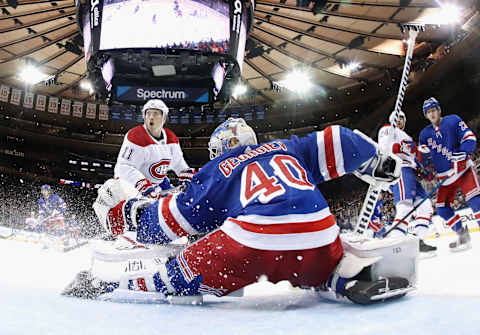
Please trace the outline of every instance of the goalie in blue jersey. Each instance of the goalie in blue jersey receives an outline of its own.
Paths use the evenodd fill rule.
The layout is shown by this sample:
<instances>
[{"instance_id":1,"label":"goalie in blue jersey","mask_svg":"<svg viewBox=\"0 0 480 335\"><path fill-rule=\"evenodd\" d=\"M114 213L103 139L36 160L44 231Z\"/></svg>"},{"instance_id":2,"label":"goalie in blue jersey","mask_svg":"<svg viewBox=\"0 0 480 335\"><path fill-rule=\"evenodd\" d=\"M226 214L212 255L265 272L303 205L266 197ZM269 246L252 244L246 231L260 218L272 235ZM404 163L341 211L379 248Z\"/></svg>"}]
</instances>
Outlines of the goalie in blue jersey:
<instances>
[{"instance_id":1,"label":"goalie in blue jersey","mask_svg":"<svg viewBox=\"0 0 480 335\"><path fill-rule=\"evenodd\" d=\"M262 274L273 282L288 280L295 286L327 290L362 305L405 295L412 287L415 267L408 266L404 268L394 262L386 261L395 265L394 275L371 276L372 265L384 260L377 251L388 249L388 255L394 255L389 248L396 243L386 240L377 245L362 244L363 251L344 241L349 251L345 251L339 236L339 229L325 199L316 185L355 171L374 183L394 183L399 176L400 164L396 157L378 153L375 144L363 135L339 126L331 126L302 138L293 137L289 140L277 140L259 145L254 132L243 119L229 119L218 127L211 136L209 147L211 161L204 166L183 192L155 200L138 197L136 190L125 188L120 180L110 179L100 189L94 208L106 231L115 237L133 231L138 242L165 245L181 237L202 233L207 235L185 248L176 256L152 266L129 273L115 282L98 280L88 273L81 273L63 294L83 297L112 299L127 296L132 297L131 292L157 293L163 297L194 296L209 294L225 296L257 281ZM418 252L418 241L414 240L414 251ZM369 256L362 252L369 249ZM401 251L395 257L404 255Z\"/></svg>"}]
</instances>

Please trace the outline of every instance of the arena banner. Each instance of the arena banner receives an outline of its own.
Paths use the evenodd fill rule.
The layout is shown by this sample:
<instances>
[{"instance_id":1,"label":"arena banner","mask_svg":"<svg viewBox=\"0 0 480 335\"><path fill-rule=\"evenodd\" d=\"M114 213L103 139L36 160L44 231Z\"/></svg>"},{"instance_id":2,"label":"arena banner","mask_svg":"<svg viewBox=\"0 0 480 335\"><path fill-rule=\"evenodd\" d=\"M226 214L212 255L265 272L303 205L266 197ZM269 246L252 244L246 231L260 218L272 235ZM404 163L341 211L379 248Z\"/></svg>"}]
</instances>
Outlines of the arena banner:
<instances>
[{"instance_id":1,"label":"arena banner","mask_svg":"<svg viewBox=\"0 0 480 335\"><path fill-rule=\"evenodd\" d=\"M23 105L25 108L29 108L29 109L33 108L34 98L34 93L32 92L25 92L24 98Z\"/></svg>"},{"instance_id":2,"label":"arena banner","mask_svg":"<svg viewBox=\"0 0 480 335\"><path fill-rule=\"evenodd\" d=\"M107 105L102 105L104 104L100 105L99 106L99 120L103 120L105 121L109 119L109 109Z\"/></svg>"},{"instance_id":3,"label":"arena banner","mask_svg":"<svg viewBox=\"0 0 480 335\"><path fill-rule=\"evenodd\" d=\"M168 103L169 102L179 102L202 103L208 103L210 96L208 88L187 88L165 87L150 87L134 86L120 85L116 87L115 95L117 100L122 102L143 104L150 99L161 99Z\"/></svg>"},{"instance_id":4,"label":"arena banner","mask_svg":"<svg viewBox=\"0 0 480 335\"><path fill-rule=\"evenodd\" d=\"M56 97L49 97L48 110L49 113L58 113L58 109L59 99Z\"/></svg>"},{"instance_id":5,"label":"arena banner","mask_svg":"<svg viewBox=\"0 0 480 335\"><path fill-rule=\"evenodd\" d=\"M10 98L10 102L11 104L19 106L20 104L21 99L21 95L22 91L18 89L12 89L12 93Z\"/></svg>"},{"instance_id":6,"label":"arena banner","mask_svg":"<svg viewBox=\"0 0 480 335\"><path fill-rule=\"evenodd\" d=\"M3 85L1 85L0 88L0 101L4 102L8 102L8 98L10 91L10 87Z\"/></svg>"},{"instance_id":7,"label":"arena banner","mask_svg":"<svg viewBox=\"0 0 480 335\"><path fill-rule=\"evenodd\" d=\"M46 103L46 96L44 95L37 95L36 104L36 105L35 109L39 111L45 111Z\"/></svg>"},{"instance_id":8,"label":"arena banner","mask_svg":"<svg viewBox=\"0 0 480 335\"><path fill-rule=\"evenodd\" d=\"M462 209L456 210L456 214L458 214L461 218L463 225L471 229L479 227L474 217L472 210L469 208ZM430 233L435 233L443 234L453 232L446 224L444 220L438 215L434 215L432 218L432 228L430 229Z\"/></svg>"},{"instance_id":9,"label":"arena banner","mask_svg":"<svg viewBox=\"0 0 480 335\"><path fill-rule=\"evenodd\" d=\"M71 100L67 99L62 99L61 105L60 108L60 114L64 115L68 115L69 116L71 112L70 110L71 108Z\"/></svg>"},{"instance_id":10,"label":"arena banner","mask_svg":"<svg viewBox=\"0 0 480 335\"><path fill-rule=\"evenodd\" d=\"M96 117L96 104L94 104L88 103L87 105L86 114L86 118L91 119L95 119Z\"/></svg>"},{"instance_id":11,"label":"arena banner","mask_svg":"<svg viewBox=\"0 0 480 335\"><path fill-rule=\"evenodd\" d=\"M75 117L81 118L83 115L83 103L81 102L75 101L72 107L72 115Z\"/></svg>"}]
</instances>

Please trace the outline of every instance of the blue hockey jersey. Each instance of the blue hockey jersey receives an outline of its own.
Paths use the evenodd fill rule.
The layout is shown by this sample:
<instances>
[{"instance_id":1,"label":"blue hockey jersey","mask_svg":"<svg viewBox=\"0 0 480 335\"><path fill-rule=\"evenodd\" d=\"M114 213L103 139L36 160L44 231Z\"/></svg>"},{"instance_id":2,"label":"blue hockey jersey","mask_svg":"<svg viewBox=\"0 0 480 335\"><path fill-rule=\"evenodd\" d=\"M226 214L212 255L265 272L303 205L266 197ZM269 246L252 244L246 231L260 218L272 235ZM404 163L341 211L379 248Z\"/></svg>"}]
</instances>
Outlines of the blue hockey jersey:
<instances>
[{"instance_id":1,"label":"blue hockey jersey","mask_svg":"<svg viewBox=\"0 0 480 335\"><path fill-rule=\"evenodd\" d=\"M419 149L422 154L422 161L426 162L431 161L438 174L436 175L441 179L451 175L443 185L449 185L459 178L463 174L455 171L452 161L452 154L458 152L463 152L470 154L476 149L476 138L474 134L468 127L464 121L457 115L452 114L443 117L438 127L430 125L423 129L420 134L419 139L420 144ZM470 159L466 163L465 168L474 165Z\"/></svg>"},{"instance_id":2,"label":"blue hockey jersey","mask_svg":"<svg viewBox=\"0 0 480 335\"><path fill-rule=\"evenodd\" d=\"M376 154L376 148L367 140L348 129L340 126L331 126L320 132L312 133L303 138L293 137L289 140L278 140L260 145L237 148L207 163L194 177L190 184L184 192L161 199L142 215L149 216L141 219L137 229L137 239L141 242L152 243L167 242L189 234L210 232L218 228L237 241L252 248L274 250L293 250L315 248L331 243L337 238L339 230L323 196L315 185L354 171Z\"/></svg>"},{"instance_id":3,"label":"blue hockey jersey","mask_svg":"<svg viewBox=\"0 0 480 335\"><path fill-rule=\"evenodd\" d=\"M64 214L65 211L67 206L66 205L65 201L59 196L55 194L50 194L48 200L43 197L42 197L38 200L39 210L39 214L40 218L45 218L50 216L54 214L55 210L58 214Z\"/></svg>"},{"instance_id":4,"label":"blue hockey jersey","mask_svg":"<svg viewBox=\"0 0 480 335\"><path fill-rule=\"evenodd\" d=\"M373 215L372 216L372 220L379 219L377 220L381 220L383 217L383 210L384 204L383 200L378 200L375 206Z\"/></svg>"}]
</instances>

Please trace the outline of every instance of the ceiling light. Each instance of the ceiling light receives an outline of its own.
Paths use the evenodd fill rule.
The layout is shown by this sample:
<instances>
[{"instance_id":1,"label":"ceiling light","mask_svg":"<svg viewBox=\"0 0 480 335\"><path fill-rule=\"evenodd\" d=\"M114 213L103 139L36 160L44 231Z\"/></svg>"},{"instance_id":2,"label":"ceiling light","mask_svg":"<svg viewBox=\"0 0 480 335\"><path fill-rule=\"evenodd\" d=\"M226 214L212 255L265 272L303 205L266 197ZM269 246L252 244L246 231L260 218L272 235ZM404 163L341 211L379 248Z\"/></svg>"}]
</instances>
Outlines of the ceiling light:
<instances>
[{"instance_id":1,"label":"ceiling light","mask_svg":"<svg viewBox=\"0 0 480 335\"><path fill-rule=\"evenodd\" d=\"M80 88L86 91L89 91L91 93L93 92L93 88L90 82L88 81L81 81L80 84Z\"/></svg>"},{"instance_id":2,"label":"ceiling light","mask_svg":"<svg viewBox=\"0 0 480 335\"><path fill-rule=\"evenodd\" d=\"M23 69L19 74L19 78L28 84L34 85L49 78L49 75L45 74L38 70L35 66L31 65L26 65Z\"/></svg>"},{"instance_id":3,"label":"ceiling light","mask_svg":"<svg viewBox=\"0 0 480 335\"><path fill-rule=\"evenodd\" d=\"M305 93L312 89L313 85L308 74L304 71L298 70L294 70L286 76L284 80L278 82L279 85L292 91L299 94Z\"/></svg>"},{"instance_id":4,"label":"ceiling light","mask_svg":"<svg viewBox=\"0 0 480 335\"><path fill-rule=\"evenodd\" d=\"M346 66L347 71L352 72L354 72L359 69L360 65L358 62L353 61L349 63Z\"/></svg>"},{"instance_id":5,"label":"ceiling light","mask_svg":"<svg viewBox=\"0 0 480 335\"><path fill-rule=\"evenodd\" d=\"M247 87L245 85L241 84L238 84L234 87L232 95L235 99L236 98L246 93L247 91Z\"/></svg>"}]
</instances>

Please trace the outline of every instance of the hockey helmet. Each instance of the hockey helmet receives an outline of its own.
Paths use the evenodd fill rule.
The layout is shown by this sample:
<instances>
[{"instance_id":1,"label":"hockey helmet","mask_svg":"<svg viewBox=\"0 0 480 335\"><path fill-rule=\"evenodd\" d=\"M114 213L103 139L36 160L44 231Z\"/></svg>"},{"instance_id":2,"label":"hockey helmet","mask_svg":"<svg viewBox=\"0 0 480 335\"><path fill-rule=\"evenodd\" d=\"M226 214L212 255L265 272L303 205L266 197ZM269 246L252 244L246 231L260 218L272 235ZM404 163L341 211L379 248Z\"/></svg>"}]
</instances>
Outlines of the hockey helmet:
<instances>
[{"instance_id":1,"label":"hockey helmet","mask_svg":"<svg viewBox=\"0 0 480 335\"><path fill-rule=\"evenodd\" d=\"M441 112L441 108L439 103L438 100L433 97L431 97L423 102L423 113L425 118L426 116L427 111L433 108L439 109L437 110L440 112Z\"/></svg>"},{"instance_id":2,"label":"hockey helmet","mask_svg":"<svg viewBox=\"0 0 480 335\"><path fill-rule=\"evenodd\" d=\"M208 145L211 160L231 150L236 147L248 145L256 145L258 142L254 130L241 118L229 118L215 129L210 138Z\"/></svg>"},{"instance_id":3,"label":"hockey helmet","mask_svg":"<svg viewBox=\"0 0 480 335\"><path fill-rule=\"evenodd\" d=\"M164 120L164 124L166 121L168 116L169 110L165 103L162 100L158 99L151 99L143 106L142 111L143 118L145 119L147 109L157 109L162 111L163 112Z\"/></svg>"},{"instance_id":4,"label":"hockey helmet","mask_svg":"<svg viewBox=\"0 0 480 335\"><path fill-rule=\"evenodd\" d=\"M395 111L393 111L390 115L389 119L389 123L392 125L395 124L396 126L395 119ZM403 117L404 119L405 125L406 123L406 116L405 114L401 109L398 113L398 117Z\"/></svg>"},{"instance_id":5,"label":"hockey helmet","mask_svg":"<svg viewBox=\"0 0 480 335\"><path fill-rule=\"evenodd\" d=\"M46 191L50 192L51 191L51 187L48 185L46 184L41 186L41 191Z\"/></svg>"}]
</instances>

